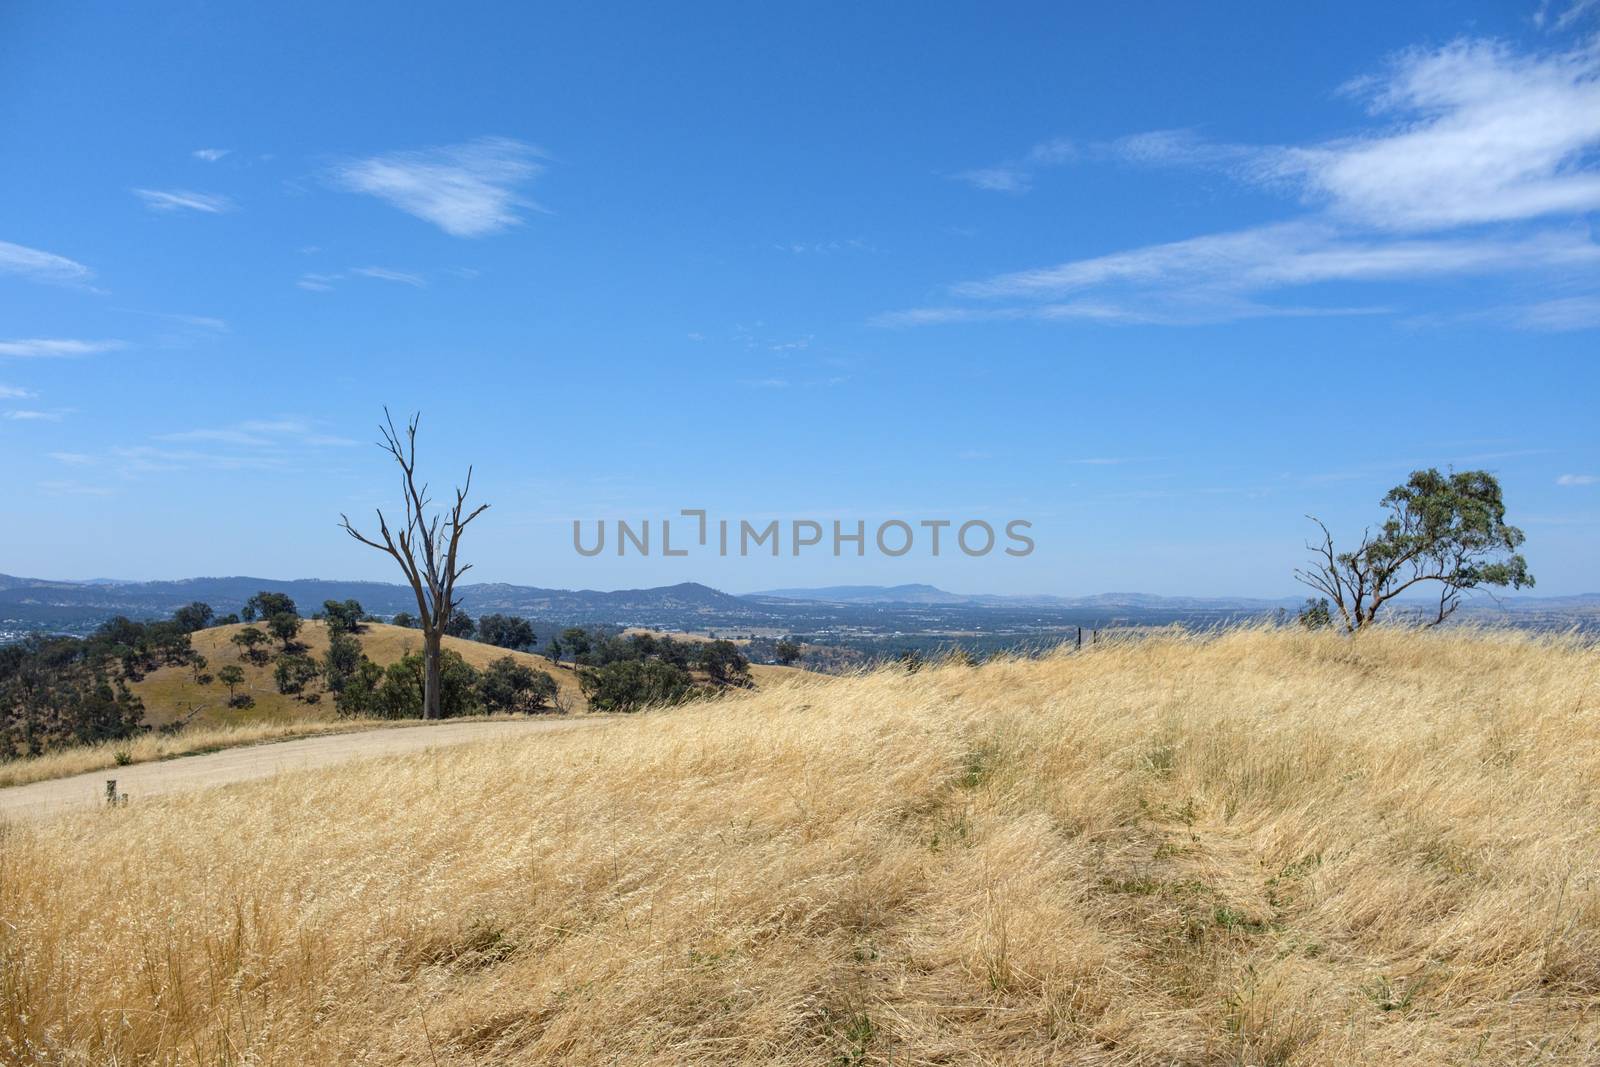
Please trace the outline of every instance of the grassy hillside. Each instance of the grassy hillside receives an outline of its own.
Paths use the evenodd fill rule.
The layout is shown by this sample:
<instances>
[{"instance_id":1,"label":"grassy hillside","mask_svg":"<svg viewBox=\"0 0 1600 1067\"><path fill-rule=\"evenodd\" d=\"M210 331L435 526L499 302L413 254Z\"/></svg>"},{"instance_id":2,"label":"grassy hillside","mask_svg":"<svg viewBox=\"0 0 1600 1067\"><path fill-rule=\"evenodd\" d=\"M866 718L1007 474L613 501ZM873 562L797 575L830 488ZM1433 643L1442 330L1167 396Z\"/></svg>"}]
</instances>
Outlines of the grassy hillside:
<instances>
[{"instance_id":1,"label":"grassy hillside","mask_svg":"<svg viewBox=\"0 0 1600 1067\"><path fill-rule=\"evenodd\" d=\"M237 664L247 675L241 691L250 693L256 706L240 710L227 706L227 688L217 681L201 687L188 667L162 667L131 687L145 702L147 722L158 726L185 717L195 709L200 709L191 721L194 725L207 726L246 723L274 723L310 719L332 719L335 714L330 698L313 705L276 692L271 661L260 667L241 657L239 648L230 641L244 624L208 628L192 634L193 648L206 657L212 675L225 664ZM508 654L536 669L551 672L573 710L584 706L573 671L555 667L545 657L502 649L476 642L445 638L445 647L459 653L470 665L481 669L493 660ZM367 657L384 666L422 647L421 631L371 622L357 636ZM329 645L325 623L308 619L298 638L311 656L320 659Z\"/></svg>"},{"instance_id":2,"label":"grassy hillside","mask_svg":"<svg viewBox=\"0 0 1600 1067\"><path fill-rule=\"evenodd\" d=\"M263 665L252 664L230 640L246 623L200 630L192 635L193 648L208 659L207 670L214 675L225 664L239 665L247 677L239 691L248 692L256 703L246 710L227 706L228 689L217 680L201 686L190 667L161 667L130 687L144 700L147 722L154 727L185 718L194 726L280 725L292 722L332 720L336 714L329 696L314 704L276 692L271 659ZM536 670L546 671L555 678L566 706L573 711L585 711L587 706L570 663L557 666L544 656L510 651L482 643L446 637L444 647L460 654L472 666L481 670L494 660L509 655ZM421 648L421 631L369 622L357 636L367 657L383 666ZM297 640L319 661L327 649L328 637L324 622L307 620ZM798 669L754 664L751 677L758 687L794 674Z\"/></svg>"},{"instance_id":3,"label":"grassy hillside","mask_svg":"<svg viewBox=\"0 0 1600 1067\"><path fill-rule=\"evenodd\" d=\"M728 700L611 721L586 732L355 765L9 831L0 886L0 1059L15 1063L798 1064L1590 1064L1600 1047L1600 653L1572 641L1506 635L1373 633L1356 640L1294 632L1242 632L1207 640L1170 636L1049 659L837 678L801 675Z\"/></svg>"}]
</instances>

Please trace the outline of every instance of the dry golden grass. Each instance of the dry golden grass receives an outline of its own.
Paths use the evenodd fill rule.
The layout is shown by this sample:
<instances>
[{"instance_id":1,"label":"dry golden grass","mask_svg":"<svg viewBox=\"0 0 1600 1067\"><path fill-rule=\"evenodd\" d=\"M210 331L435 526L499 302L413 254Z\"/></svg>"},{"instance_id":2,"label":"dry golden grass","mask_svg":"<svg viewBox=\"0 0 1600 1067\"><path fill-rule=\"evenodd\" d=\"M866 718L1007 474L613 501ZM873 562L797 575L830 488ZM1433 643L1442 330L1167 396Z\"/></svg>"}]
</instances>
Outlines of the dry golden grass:
<instances>
[{"instance_id":1,"label":"dry golden grass","mask_svg":"<svg viewBox=\"0 0 1600 1067\"><path fill-rule=\"evenodd\" d=\"M1354 641L1291 631L1101 644L1076 656L844 678L798 677L755 694L607 723L592 730L348 766L9 830L0 867L0 1060L25 1064L851 1064L1590 1064L1600 1048L1600 653L1575 641L1513 635L1373 632Z\"/></svg>"}]
</instances>

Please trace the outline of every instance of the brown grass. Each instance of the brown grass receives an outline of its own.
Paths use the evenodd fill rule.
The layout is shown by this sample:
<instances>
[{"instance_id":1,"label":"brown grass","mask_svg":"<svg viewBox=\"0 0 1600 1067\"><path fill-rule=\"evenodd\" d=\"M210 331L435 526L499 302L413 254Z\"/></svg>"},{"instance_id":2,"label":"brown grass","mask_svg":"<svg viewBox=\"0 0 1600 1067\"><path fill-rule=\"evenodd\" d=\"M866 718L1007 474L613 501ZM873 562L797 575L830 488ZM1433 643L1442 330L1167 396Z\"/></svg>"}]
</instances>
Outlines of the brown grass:
<instances>
[{"instance_id":1,"label":"brown grass","mask_svg":"<svg viewBox=\"0 0 1600 1067\"><path fill-rule=\"evenodd\" d=\"M1576 641L1511 635L1375 632L1357 639L1260 631L1097 645L1077 656L840 678L800 676L755 694L617 721L592 730L361 764L9 830L0 867L0 1060L27 1064L695 1064L1422 1064L1595 1063L1600 1042L1600 653Z\"/></svg>"}]
</instances>

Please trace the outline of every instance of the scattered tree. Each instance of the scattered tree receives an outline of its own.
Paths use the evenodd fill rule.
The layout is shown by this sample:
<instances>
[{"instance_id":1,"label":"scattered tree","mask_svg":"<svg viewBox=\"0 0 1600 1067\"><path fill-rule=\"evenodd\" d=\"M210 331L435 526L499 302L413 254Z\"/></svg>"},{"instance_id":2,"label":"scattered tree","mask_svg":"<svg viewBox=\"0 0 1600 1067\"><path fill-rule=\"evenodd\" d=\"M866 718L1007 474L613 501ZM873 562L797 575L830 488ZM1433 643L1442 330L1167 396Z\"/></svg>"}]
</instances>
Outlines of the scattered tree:
<instances>
[{"instance_id":1,"label":"scattered tree","mask_svg":"<svg viewBox=\"0 0 1600 1067\"><path fill-rule=\"evenodd\" d=\"M464 610L457 608L451 614L445 624L444 631L446 635L462 639L470 639L475 635L476 625L473 619Z\"/></svg>"},{"instance_id":2,"label":"scattered tree","mask_svg":"<svg viewBox=\"0 0 1600 1067\"><path fill-rule=\"evenodd\" d=\"M243 610L246 621L253 621L258 618L266 620L277 614L299 615L298 610L293 600L287 594L280 592L260 591L247 601Z\"/></svg>"},{"instance_id":3,"label":"scattered tree","mask_svg":"<svg viewBox=\"0 0 1600 1067\"><path fill-rule=\"evenodd\" d=\"M338 601L330 599L325 601L323 607L323 614L329 634L340 633L352 634L359 631L364 612L360 603L353 599Z\"/></svg>"},{"instance_id":4,"label":"scattered tree","mask_svg":"<svg viewBox=\"0 0 1600 1067\"><path fill-rule=\"evenodd\" d=\"M1295 572L1297 579L1330 599L1348 633L1372 624L1381 608L1393 598L1422 583L1437 583L1439 596L1428 625L1441 624L1459 607L1462 595L1480 587L1532 588L1534 581L1524 557L1514 551L1525 541L1523 531L1506 523L1502 491L1497 479L1486 471L1440 473L1437 469L1413 472L1407 482L1391 490L1380 503L1389 513L1376 535L1369 529L1354 550L1339 553L1325 524L1312 516L1322 533L1322 541L1306 545L1314 553L1312 564Z\"/></svg>"},{"instance_id":5,"label":"scattered tree","mask_svg":"<svg viewBox=\"0 0 1600 1067\"><path fill-rule=\"evenodd\" d=\"M322 671L327 689L337 695L359 671L363 655L360 643L354 636L344 632L333 632L330 636L328 649L323 658Z\"/></svg>"},{"instance_id":6,"label":"scattered tree","mask_svg":"<svg viewBox=\"0 0 1600 1067\"><path fill-rule=\"evenodd\" d=\"M217 673L217 678L228 688L230 704L237 697L237 687L245 681L245 675L242 669L236 664L226 664Z\"/></svg>"},{"instance_id":7,"label":"scattered tree","mask_svg":"<svg viewBox=\"0 0 1600 1067\"><path fill-rule=\"evenodd\" d=\"M213 610L209 605L197 601L178 609L174 612L173 621L184 633L191 633L206 628L211 622L214 616Z\"/></svg>"},{"instance_id":8,"label":"scattered tree","mask_svg":"<svg viewBox=\"0 0 1600 1067\"><path fill-rule=\"evenodd\" d=\"M406 628L418 628L418 620L411 613L404 611L400 611L393 615L390 621L391 625Z\"/></svg>"},{"instance_id":9,"label":"scattered tree","mask_svg":"<svg viewBox=\"0 0 1600 1067\"><path fill-rule=\"evenodd\" d=\"M773 653L778 663L785 666L791 666L800 659L803 651L801 646L793 640L784 639L777 642Z\"/></svg>"},{"instance_id":10,"label":"scattered tree","mask_svg":"<svg viewBox=\"0 0 1600 1067\"><path fill-rule=\"evenodd\" d=\"M404 523L393 532L380 508L377 513L379 540L360 534L347 517L341 515L342 527L354 539L390 555L398 563L414 592L424 635L422 716L432 720L442 716L441 646L445 628L456 609L454 593L457 580L472 566L459 563L459 544L467 526L489 506L485 504L467 509L472 472L469 466L464 485L456 490L454 503L447 513L430 515L427 486L417 482L415 444L419 416L411 417L403 443L386 408L381 446L401 469L404 501Z\"/></svg>"},{"instance_id":11,"label":"scattered tree","mask_svg":"<svg viewBox=\"0 0 1600 1067\"><path fill-rule=\"evenodd\" d=\"M499 614L481 616L477 624L478 641L496 646L514 650L524 650L534 647L537 639L530 623L524 618Z\"/></svg>"},{"instance_id":12,"label":"scattered tree","mask_svg":"<svg viewBox=\"0 0 1600 1067\"><path fill-rule=\"evenodd\" d=\"M704 642L697 651L696 664L715 682L722 685L747 686L751 684L748 660L739 651L737 646L729 639Z\"/></svg>"},{"instance_id":13,"label":"scattered tree","mask_svg":"<svg viewBox=\"0 0 1600 1067\"><path fill-rule=\"evenodd\" d=\"M272 635L281 642L285 654L293 652L296 647L295 639L299 633L302 623L298 615L286 612L280 612L267 617L267 624Z\"/></svg>"},{"instance_id":14,"label":"scattered tree","mask_svg":"<svg viewBox=\"0 0 1600 1067\"><path fill-rule=\"evenodd\" d=\"M253 662L258 662L258 655L257 646L268 640L268 635L260 629L254 626L244 626L229 639L241 649L241 658L248 658Z\"/></svg>"},{"instance_id":15,"label":"scattered tree","mask_svg":"<svg viewBox=\"0 0 1600 1067\"><path fill-rule=\"evenodd\" d=\"M545 709L558 694L558 684L548 672L538 671L518 662L514 657L506 656L491 662L481 674L478 685L479 699L486 710L530 713Z\"/></svg>"},{"instance_id":16,"label":"scattered tree","mask_svg":"<svg viewBox=\"0 0 1600 1067\"><path fill-rule=\"evenodd\" d=\"M301 693L306 685L320 674L317 664L307 656L297 653L285 653L278 657L274 672L274 680L279 693L288 695Z\"/></svg>"}]
</instances>

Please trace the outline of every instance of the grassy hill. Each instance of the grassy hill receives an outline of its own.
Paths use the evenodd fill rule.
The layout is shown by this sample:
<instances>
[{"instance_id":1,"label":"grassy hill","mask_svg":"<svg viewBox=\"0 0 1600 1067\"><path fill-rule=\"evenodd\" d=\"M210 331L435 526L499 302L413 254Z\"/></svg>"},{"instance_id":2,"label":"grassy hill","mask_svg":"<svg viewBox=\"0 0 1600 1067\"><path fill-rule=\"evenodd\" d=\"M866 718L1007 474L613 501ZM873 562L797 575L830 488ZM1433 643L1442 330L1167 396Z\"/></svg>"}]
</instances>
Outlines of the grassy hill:
<instances>
[{"instance_id":1,"label":"grassy hill","mask_svg":"<svg viewBox=\"0 0 1600 1067\"><path fill-rule=\"evenodd\" d=\"M247 676L239 691L249 693L256 705L248 710L227 707L227 688L217 681L204 686L197 683L193 671L186 667L161 667L130 687L145 701L147 722L159 726L198 712L190 721L196 727L240 723L274 723L311 719L331 719L336 715L330 698L313 705L276 691L271 661L259 666L243 658L231 639L245 624L207 628L191 635L194 649L205 657L212 675L225 664L238 664ZM502 649L490 645L447 637L444 646L460 654L470 664L478 669L507 654L535 669L551 672L573 709L585 707L573 671L553 666L545 657ZM385 666L422 647L422 636L418 630L368 622L357 636L367 657ZM318 660L327 651L328 637L325 623L307 619L297 640Z\"/></svg>"},{"instance_id":2,"label":"grassy hill","mask_svg":"<svg viewBox=\"0 0 1600 1067\"><path fill-rule=\"evenodd\" d=\"M229 708L227 688L216 680L201 686L189 667L162 667L131 686L146 704L146 721L155 727L185 718L196 727L251 724L277 724L334 719L335 713L330 697L313 704L276 691L271 661L259 666L243 658L231 639L245 624L208 628L192 634L193 648L208 659L207 670L214 675L224 664L238 664L247 676L239 691L248 692L256 704L248 709ZM446 637L443 644L478 670L506 655L555 677L566 706L576 712L587 708L570 664L557 666L544 656L507 650L477 642ZM422 647L421 631L378 623L367 623L357 636L366 655L379 665L387 665ZM328 636L324 622L307 620L297 640L318 660L327 650ZM795 672L793 668L753 665L752 676L758 687Z\"/></svg>"},{"instance_id":3,"label":"grassy hill","mask_svg":"<svg viewBox=\"0 0 1600 1067\"><path fill-rule=\"evenodd\" d=\"M1376 632L1351 641L1333 635L1256 631L1099 644L1077 655L833 678L802 674L727 700L609 721L580 733L358 764L10 830L0 871L0 1058L11 1062L573 1064L1589 1064L1600 1050L1600 654L1575 640L1495 634Z\"/></svg>"}]
</instances>

